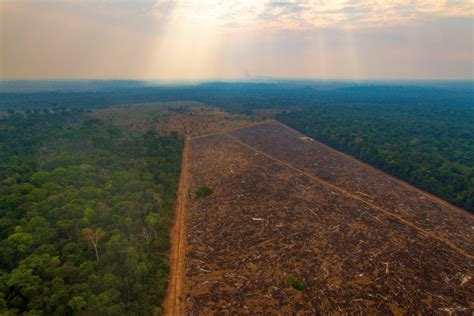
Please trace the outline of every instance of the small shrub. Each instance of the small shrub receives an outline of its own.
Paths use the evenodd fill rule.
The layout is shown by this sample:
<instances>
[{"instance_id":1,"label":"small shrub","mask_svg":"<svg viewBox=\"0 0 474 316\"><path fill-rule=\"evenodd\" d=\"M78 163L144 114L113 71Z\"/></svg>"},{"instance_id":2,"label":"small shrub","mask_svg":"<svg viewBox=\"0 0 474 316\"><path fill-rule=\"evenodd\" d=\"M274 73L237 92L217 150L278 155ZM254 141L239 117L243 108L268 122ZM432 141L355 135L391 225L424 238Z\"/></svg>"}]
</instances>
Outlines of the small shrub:
<instances>
[{"instance_id":1,"label":"small shrub","mask_svg":"<svg viewBox=\"0 0 474 316\"><path fill-rule=\"evenodd\" d=\"M196 198L204 198L213 194L213 189L210 188L205 186L201 186L203 187L199 187L195 194L196 194Z\"/></svg>"},{"instance_id":2,"label":"small shrub","mask_svg":"<svg viewBox=\"0 0 474 316\"><path fill-rule=\"evenodd\" d=\"M304 288L304 283L296 277L293 275L287 275L285 278L285 283L290 286L299 291L302 291Z\"/></svg>"}]
</instances>

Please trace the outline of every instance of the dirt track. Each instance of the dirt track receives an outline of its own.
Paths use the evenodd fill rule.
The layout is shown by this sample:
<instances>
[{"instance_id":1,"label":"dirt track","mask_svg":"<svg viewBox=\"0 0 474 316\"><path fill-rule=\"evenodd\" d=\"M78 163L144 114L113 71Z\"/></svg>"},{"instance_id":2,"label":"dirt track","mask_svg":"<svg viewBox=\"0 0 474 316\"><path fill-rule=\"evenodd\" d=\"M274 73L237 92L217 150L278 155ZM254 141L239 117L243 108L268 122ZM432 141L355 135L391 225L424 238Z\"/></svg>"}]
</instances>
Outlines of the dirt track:
<instances>
[{"instance_id":1,"label":"dirt track","mask_svg":"<svg viewBox=\"0 0 474 316\"><path fill-rule=\"evenodd\" d=\"M163 306L165 311L165 315L182 315L182 310L181 297L183 278L184 265L185 233L185 210L188 191L189 173L188 160L189 142L189 138L186 137L182 157L181 175L180 178L177 203L176 212L175 223L171 233L170 269L170 276L167 293Z\"/></svg>"}]
</instances>

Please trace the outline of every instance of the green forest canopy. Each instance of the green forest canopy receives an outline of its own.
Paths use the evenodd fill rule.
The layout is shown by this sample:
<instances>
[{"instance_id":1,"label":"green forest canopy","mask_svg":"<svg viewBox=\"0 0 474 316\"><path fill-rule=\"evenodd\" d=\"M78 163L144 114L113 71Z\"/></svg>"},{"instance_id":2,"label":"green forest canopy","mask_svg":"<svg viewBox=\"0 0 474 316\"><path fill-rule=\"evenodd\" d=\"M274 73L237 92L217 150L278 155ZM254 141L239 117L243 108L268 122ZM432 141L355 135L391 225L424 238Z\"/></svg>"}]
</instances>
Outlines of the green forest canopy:
<instances>
[{"instance_id":1,"label":"green forest canopy","mask_svg":"<svg viewBox=\"0 0 474 316\"><path fill-rule=\"evenodd\" d=\"M14 315L26 312L36 315L67 315L81 311L92 311L115 315L144 315L160 312L160 303L166 292L168 271L167 251L180 170L182 139L176 135L159 136L152 132L141 134L113 126L88 118L83 112L72 110L42 113L14 114L0 121L0 294L0 315Z\"/></svg>"}]
</instances>

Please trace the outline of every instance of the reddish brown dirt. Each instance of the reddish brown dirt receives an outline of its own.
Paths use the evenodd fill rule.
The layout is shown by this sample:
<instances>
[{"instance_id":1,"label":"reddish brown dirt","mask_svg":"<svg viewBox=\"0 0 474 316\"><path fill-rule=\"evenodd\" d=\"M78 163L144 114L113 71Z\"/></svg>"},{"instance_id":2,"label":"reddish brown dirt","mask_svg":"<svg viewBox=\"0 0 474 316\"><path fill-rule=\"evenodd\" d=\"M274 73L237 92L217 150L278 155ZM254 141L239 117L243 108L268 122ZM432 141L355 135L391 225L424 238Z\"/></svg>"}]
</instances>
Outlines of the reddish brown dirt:
<instances>
[{"instance_id":1,"label":"reddish brown dirt","mask_svg":"<svg viewBox=\"0 0 474 316\"><path fill-rule=\"evenodd\" d=\"M183 278L184 265L185 235L185 229L186 229L184 221L185 217L185 211L189 181L188 152L189 140L188 137L185 141L182 157L181 175L180 178L174 226L171 233L171 248L169 257L170 259L170 275L167 293L167 295L163 304L165 315L182 315L182 310L181 297Z\"/></svg>"},{"instance_id":2,"label":"reddish brown dirt","mask_svg":"<svg viewBox=\"0 0 474 316\"><path fill-rule=\"evenodd\" d=\"M186 216L186 264L182 296L185 313L193 315L210 314L228 315L241 314L308 314L353 313L373 315L388 314L436 314L449 313L470 314L474 305L473 229L474 221L471 215L431 197L376 170L347 157L277 123L267 123L223 133L191 139L189 153L191 181ZM304 282L304 291L298 291L285 284L285 277L290 274ZM214 188L214 194L204 199L194 199L195 189L204 185Z\"/></svg>"}]
</instances>

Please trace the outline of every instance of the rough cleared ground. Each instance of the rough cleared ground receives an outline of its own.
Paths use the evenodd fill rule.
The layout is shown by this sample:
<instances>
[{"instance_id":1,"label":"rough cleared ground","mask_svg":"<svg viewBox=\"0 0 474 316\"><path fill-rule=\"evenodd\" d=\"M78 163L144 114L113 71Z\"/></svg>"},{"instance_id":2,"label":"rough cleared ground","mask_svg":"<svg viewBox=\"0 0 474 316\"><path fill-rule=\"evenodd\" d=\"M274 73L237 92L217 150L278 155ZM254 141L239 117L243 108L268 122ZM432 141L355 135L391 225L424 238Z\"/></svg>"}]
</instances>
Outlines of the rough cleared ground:
<instances>
[{"instance_id":1,"label":"rough cleared ground","mask_svg":"<svg viewBox=\"0 0 474 316\"><path fill-rule=\"evenodd\" d=\"M257 125L225 133L194 138L190 142L190 187L186 218L187 243L185 277L182 301L187 314L322 314L348 312L361 314L450 313L470 314L474 305L473 217L374 170L301 135L280 124ZM285 284L285 276L292 274L304 282L305 288L300 292ZM215 194L203 199L194 199L194 191L203 184L213 188Z\"/></svg>"},{"instance_id":2,"label":"rough cleared ground","mask_svg":"<svg viewBox=\"0 0 474 316\"><path fill-rule=\"evenodd\" d=\"M216 108L208 106L198 102L186 101L175 101L171 102L161 102L120 106L94 111L93 116L117 125L128 126L138 130L144 131L152 129L164 133L175 132L191 136L220 132L250 125L260 119L254 116L240 115L228 113Z\"/></svg>"}]
</instances>

